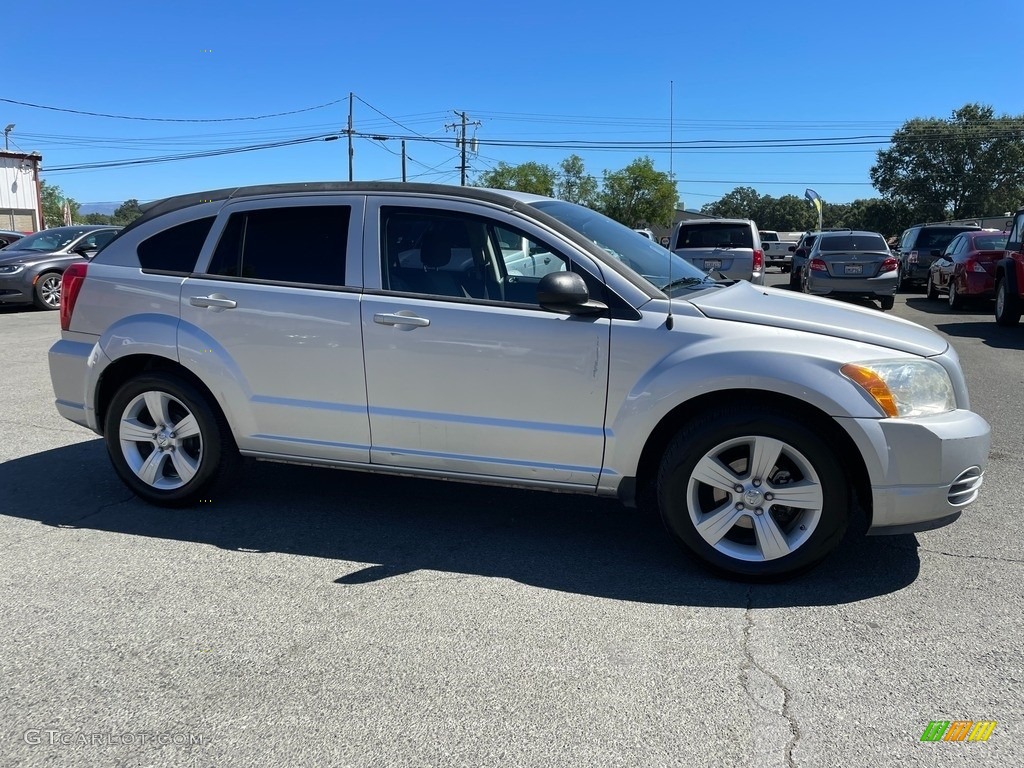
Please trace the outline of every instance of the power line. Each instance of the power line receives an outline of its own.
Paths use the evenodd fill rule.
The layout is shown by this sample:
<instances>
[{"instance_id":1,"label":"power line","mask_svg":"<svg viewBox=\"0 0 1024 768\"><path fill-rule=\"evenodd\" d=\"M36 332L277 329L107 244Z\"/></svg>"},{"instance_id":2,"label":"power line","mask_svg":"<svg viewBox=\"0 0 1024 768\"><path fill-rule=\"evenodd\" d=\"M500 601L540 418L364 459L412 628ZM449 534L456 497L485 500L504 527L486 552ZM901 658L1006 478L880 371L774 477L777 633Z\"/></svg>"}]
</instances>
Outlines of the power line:
<instances>
[{"instance_id":1,"label":"power line","mask_svg":"<svg viewBox=\"0 0 1024 768\"><path fill-rule=\"evenodd\" d=\"M123 115L95 112L30 103L0 97L0 102L58 112L114 119L154 122L185 123L212 123L259 120L296 114L322 109L341 102L342 98L326 103L301 109L255 116L220 118L161 118Z\"/></svg>"}]
</instances>

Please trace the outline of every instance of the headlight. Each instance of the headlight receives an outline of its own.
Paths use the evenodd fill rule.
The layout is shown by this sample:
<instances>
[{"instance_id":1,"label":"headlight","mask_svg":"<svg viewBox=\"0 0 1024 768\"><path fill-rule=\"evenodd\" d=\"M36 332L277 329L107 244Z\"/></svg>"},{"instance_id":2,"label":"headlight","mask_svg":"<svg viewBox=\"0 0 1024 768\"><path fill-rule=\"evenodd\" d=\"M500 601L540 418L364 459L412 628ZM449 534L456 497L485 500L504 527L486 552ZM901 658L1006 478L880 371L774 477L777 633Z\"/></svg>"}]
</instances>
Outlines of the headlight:
<instances>
[{"instance_id":1,"label":"headlight","mask_svg":"<svg viewBox=\"0 0 1024 768\"><path fill-rule=\"evenodd\" d=\"M846 364L840 369L843 374L862 388L879 406L888 417L910 417L932 415L951 411L957 408L952 384L947 373L939 364L927 359L896 361L876 361Z\"/></svg>"},{"instance_id":2,"label":"headlight","mask_svg":"<svg viewBox=\"0 0 1024 768\"><path fill-rule=\"evenodd\" d=\"M4 265L0 266L0 275L5 275L16 274L24 269L24 265L16 264L12 265Z\"/></svg>"}]
</instances>

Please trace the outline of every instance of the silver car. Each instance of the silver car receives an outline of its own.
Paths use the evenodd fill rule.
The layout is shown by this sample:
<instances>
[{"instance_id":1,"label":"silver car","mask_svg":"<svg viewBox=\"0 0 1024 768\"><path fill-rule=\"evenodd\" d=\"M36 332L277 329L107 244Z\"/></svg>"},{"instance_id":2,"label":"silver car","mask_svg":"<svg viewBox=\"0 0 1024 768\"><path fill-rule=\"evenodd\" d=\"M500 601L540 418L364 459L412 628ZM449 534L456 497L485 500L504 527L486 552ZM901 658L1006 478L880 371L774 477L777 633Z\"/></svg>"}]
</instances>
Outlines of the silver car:
<instances>
[{"instance_id":1,"label":"silver car","mask_svg":"<svg viewBox=\"0 0 1024 768\"><path fill-rule=\"evenodd\" d=\"M705 273L764 284L765 257L756 223L748 219L714 219L710 220L687 220L679 222L674 229L671 241L671 250Z\"/></svg>"},{"instance_id":2,"label":"silver car","mask_svg":"<svg viewBox=\"0 0 1024 768\"><path fill-rule=\"evenodd\" d=\"M701 562L722 573L751 580L779 579L809 568L838 546L851 519L864 514L871 533L903 533L951 524L978 495L989 448L989 424L972 412L958 358L945 339L919 326L865 309L742 282L724 286L651 240L585 207L537 196L471 188L389 183L319 183L228 189L169 199L152 206L92 261L73 264L65 273L60 337L48 355L58 412L104 437L115 471L133 492L155 505L192 505L228 478L238 456L442 479L592 494L655 506L675 539Z\"/></svg>"},{"instance_id":3,"label":"silver car","mask_svg":"<svg viewBox=\"0 0 1024 768\"><path fill-rule=\"evenodd\" d=\"M825 296L840 296L878 299L882 310L893 309L898 279L898 260L890 251L884 237L879 232L851 231L821 232L813 243L800 277L802 290L806 293Z\"/></svg>"}]
</instances>

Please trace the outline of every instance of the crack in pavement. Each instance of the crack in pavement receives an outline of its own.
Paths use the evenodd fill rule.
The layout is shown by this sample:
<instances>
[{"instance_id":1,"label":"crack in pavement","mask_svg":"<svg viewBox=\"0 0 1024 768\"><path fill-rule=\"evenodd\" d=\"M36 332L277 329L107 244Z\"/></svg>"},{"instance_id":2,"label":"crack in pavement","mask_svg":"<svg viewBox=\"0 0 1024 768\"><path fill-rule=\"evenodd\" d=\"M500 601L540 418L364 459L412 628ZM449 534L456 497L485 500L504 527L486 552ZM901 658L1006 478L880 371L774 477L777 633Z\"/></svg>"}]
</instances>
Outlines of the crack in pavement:
<instances>
[{"instance_id":1,"label":"crack in pavement","mask_svg":"<svg viewBox=\"0 0 1024 768\"><path fill-rule=\"evenodd\" d=\"M901 546L896 544L885 542L879 542L884 546L901 551L918 552L925 552L959 559L980 560L992 561L1010 563L1024 563L1024 559L998 557L979 555L963 554L931 549L919 546L915 547Z\"/></svg>"},{"instance_id":2,"label":"crack in pavement","mask_svg":"<svg viewBox=\"0 0 1024 768\"><path fill-rule=\"evenodd\" d=\"M56 523L51 527L58 528L65 528L73 526L81 521L98 514L109 508L130 502L137 497L131 493L127 498L106 503L99 506L95 509L71 520Z\"/></svg>"},{"instance_id":3,"label":"crack in pavement","mask_svg":"<svg viewBox=\"0 0 1024 768\"><path fill-rule=\"evenodd\" d=\"M765 668L754 659L750 646L750 638L753 627L752 602L752 588L748 588L744 618L742 650L744 657L740 678L745 693L754 706L772 715L777 715L781 713L769 709L758 702L751 688L750 669L756 669L768 678L782 692L783 698L781 715L786 719L791 736L786 746L785 755L787 768L797 768L792 754L801 736L799 725L791 709L792 694L779 676Z\"/></svg>"}]
</instances>

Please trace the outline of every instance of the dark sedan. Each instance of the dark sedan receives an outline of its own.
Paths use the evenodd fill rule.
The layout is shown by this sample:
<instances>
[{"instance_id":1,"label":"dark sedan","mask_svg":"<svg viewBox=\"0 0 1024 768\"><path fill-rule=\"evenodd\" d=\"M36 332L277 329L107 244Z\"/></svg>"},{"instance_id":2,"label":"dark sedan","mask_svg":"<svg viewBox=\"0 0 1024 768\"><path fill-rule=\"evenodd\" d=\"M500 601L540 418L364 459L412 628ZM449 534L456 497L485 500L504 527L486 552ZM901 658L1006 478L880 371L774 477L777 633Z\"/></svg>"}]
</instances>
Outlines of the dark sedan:
<instances>
[{"instance_id":1,"label":"dark sedan","mask_svg":"<svg viewBox=\"0 0 1024 768\"><path fill-rule=\"evenodd\" d=\"M41 309L55 310L60 308L61 275L68 265L93 255L116 235L120 228L94 225L58 227L44 230L16 241L0 250L0 304L20 304L33 303Z\"/></svg>"},{"instance_id":2,"label":"dark sedan","mask_svg":"<svg viewBox=\"0 0 1024 768\"><path fill-rule=\"evenodd\" d=\"M929 299L938 299L941 293L947 293L950 308L958 308L971 299L994 299L994 282L996 262L1002 258L1007 240L1007 234L992 230L963 232L955 237L931 265L927 280L926 294Z\"/></svg>"},{"instance_id":3,"label":"dark sedan","mask_svg":"<svg viewBox=\"0 0 1024 768\"><path fill-rule=\"evenodd\" d=\"M20 232L9 230L0 230L0 249L24 237L24 234Z\"/></svg>"}]
</instances>

